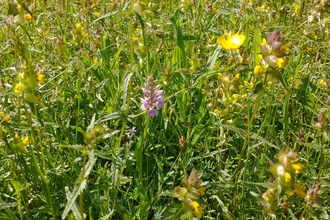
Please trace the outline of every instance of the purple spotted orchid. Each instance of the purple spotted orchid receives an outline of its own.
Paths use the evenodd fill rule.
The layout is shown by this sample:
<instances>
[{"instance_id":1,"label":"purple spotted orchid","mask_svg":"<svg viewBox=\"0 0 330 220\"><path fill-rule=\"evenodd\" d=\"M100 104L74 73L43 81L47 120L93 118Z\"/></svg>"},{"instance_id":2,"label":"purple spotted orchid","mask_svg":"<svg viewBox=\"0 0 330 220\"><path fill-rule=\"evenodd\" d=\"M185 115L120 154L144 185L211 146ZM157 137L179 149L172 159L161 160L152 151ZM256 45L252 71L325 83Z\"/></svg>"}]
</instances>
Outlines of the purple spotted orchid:
<instances>
[{"instance_id":1,"label":"purple spotted orchid","mask_svg":"<svg viewBox=\"0 0 330 220\"><path fill-rule=\"evenodd\" d=\"M160 109L164 105L163 96L163 90L160 90L160 85L156 85L154 78L150 75L147 80L142 89L142 91L145 95L144 98L140 98L142 103L141 108L144 112L146 109L148 112L147 111L148 116L152 118L158 115L158 110L156 109Z\"/></svg>"}]
</instances>

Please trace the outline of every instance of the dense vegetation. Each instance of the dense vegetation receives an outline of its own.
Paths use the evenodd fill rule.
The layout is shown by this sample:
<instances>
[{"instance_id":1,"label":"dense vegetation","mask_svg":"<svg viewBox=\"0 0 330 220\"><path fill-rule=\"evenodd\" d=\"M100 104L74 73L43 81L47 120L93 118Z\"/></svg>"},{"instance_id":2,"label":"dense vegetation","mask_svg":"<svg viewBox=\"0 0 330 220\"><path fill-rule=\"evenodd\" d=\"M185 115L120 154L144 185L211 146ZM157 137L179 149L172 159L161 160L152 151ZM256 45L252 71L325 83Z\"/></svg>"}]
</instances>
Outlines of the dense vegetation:
<instances>
[{"instance_id":1,"label":"dense vegetation","mask_svg":"<svg viewBox=\"0 0 330 220\"><path fill-rule=\"evenodd\" d=\"M326 0L274 0L208 1L200 0L162 1L86 0L78 1L0 0L0 72L1 76L0 123L0 219L227 219L329 219L329 177L330 58L330 3Z\"/></svg>"}]
</instances>

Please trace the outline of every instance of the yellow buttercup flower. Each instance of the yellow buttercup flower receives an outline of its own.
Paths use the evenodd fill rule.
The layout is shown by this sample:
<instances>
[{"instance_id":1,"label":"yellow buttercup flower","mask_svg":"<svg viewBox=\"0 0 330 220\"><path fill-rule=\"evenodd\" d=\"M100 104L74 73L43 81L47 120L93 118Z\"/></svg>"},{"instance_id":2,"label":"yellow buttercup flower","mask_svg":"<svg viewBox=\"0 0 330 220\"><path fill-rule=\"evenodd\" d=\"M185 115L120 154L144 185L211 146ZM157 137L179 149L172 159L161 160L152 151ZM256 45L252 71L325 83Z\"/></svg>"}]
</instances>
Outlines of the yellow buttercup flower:
<instances>
[{"instance_id":1,"label":"yellow buttercup flower","mask_svg":"<svg viewBox=\"0 0 330 220\"><path fill-rule=\"evenodd\" d=\"M217 38L217 42L223 49L228 50L238 49L243 43L246 37L242 34L234 34L227 36L227 38L223 37L225 36L221 36Z\"/></svg>"}]
</instances>

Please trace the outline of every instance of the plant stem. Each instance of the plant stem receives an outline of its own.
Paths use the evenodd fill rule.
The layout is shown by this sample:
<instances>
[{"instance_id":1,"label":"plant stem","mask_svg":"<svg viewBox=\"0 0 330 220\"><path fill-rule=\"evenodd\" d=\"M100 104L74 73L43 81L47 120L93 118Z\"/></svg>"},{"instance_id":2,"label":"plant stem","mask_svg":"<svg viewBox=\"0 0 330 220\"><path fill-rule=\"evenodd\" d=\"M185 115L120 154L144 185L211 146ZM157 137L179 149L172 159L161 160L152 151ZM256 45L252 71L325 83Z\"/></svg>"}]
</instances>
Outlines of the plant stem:
<instances>
[{"instance_id":1,"label":"plant stem","mask_svg":"<svg viewBox=\"0 0 330 220\"><path fill-rule=\"evenodd\" d=\"M232 210L234 211L236 207L238 199L238 195L239 191L238 183L240 179L240 172L243 159L243 155L245 151L245 149L249 146L250 136L250 128L252 125L253 120L256 114L259 109L259 105L261 101L261 99L263 95L263 89L259 94L255 105L253 106L255 107L253 111L252 115L250 115L250 109L252 109L250 101L249 103L248 120L248 127L246 132L244 142L241 151L240 156L238 161L237 170L235 175L235 179L234 183L235 185L233 201L233 205ZM245 193L243 192L244 188L244 183L242 187L242 192ZM248 157L245 161L245 163L248 163ZM243 170L244 173L247 171Z\"/></svg>"}]
</instances>

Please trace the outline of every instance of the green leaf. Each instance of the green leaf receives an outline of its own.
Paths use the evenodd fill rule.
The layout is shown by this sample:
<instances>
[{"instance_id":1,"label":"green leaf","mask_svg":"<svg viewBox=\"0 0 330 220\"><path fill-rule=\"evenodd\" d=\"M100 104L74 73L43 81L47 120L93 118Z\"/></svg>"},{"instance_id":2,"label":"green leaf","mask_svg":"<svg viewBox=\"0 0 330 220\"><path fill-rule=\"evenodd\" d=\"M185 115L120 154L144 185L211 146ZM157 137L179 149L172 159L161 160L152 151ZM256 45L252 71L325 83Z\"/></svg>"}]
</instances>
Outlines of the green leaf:
<instances>
[{"instance_id":1,"label":"green leaf","mask_svg":"<svg viewBox=\"0 0 330 220\"><path fill-rule=\"evenodd\" d=\"M264 89L263 84L264 83L259 82L259 84L258 82L254 88L254 89L253 93L250 95L249 99L254 95L258 94L260 92Z\"/></svg>"},{"instance_id":2,"label":"green leaf","mask_svg":"<svg viewBox=\"0 0 330 220\"><path fill-rule=\"evenodd\" d=\"M181 60L179 68L187 68L189 67L188 60L185 49L184 42L184 38L181 30L180 23L180 12L176 10L175 14L170 17L170 19L175 27L176 33L176 40L177 40L176 44L181 50Z\"/></svg>"},{"instance_id":3,"label":"green leaf","mask_svg":"<svg viewBox=\"0 0 330 220\"><path fill-rule=\"evenodd\" d=\"M91 132L93 129L95 125L95 118L96 114L93 115L90 125L87 127L87 132Z\"/></svg>"},{"instance_id":4,"label":"green leaf","mask_svg":"<svg viewBox=\"0 0 330 220\"><path fill-rule=\"evenodd\" d=\"M236 14L236 9L224 8L217 8L217 13L220 14L225 15Z\"/></svg>"},{"instance_id":5,"label":"green leaf","mask_svg":"<svg viewBox=\"0 0 330 220\"><path fill-rule=\"evenodd\" d=\"M206 64L205 69L209 71L213 70L214 66L215 63L221 50L221 46L219 45L218 45L214 52L213 53L213 54L208 60Z\"/></svg>"},{"instance_id":6,"label":"green leaf","mask_svg":"<svg viewBox=\"0 0 330 220\"><path fill-rule=\"evenodd\" d=\"M98 123L101 123L107 121L116 119L121 118L121 114L117 112L112 112L114 113L108 114L106 115L101 117L100 119L99 117Z\"/></svg>"},{"instance_id":7,"label":"green leaf","mask_svg":"<svg viewBox=\"0 0 330 220\"><path fill-rule=\"evenodd\" d=\"M205 72L198 76L193 85L194 87L198 85L201 81L207 78L212 76L216 76L219 72L225 72L229 70L234 68L237 64L232 64L231 66L227 67L224 68L219 70L213 71L209 71Z\"/></svg>"},{"instance_id":8,"label":"green leaf","mask_svg":"<svg viewBox=\"0 0 330 220\"><path fill-rule=\"evenodd\" d=\"M289 108L290 94L289 92L286 96L284 103L283 110L283 119L284 135L284 140L287 144L288 142L288 117L289 113L288 112Z\"/></svg>"},{"instance_id":9,"label":"green leaf","mask_svg":"<svg viewBox=\"0 0 330 220\"><path fill-rule=\"evenodd\" d=\"M218 196L214 195L209 198L214 199L216 199L224 215L229 219L233 219L229 212L228 208L225 206L225 204Z\"/></svg>"},{"instance_id":10,"label":"green leaf","mask_svg":"<svg viewBox=\"0 0 330 220\"><path fill-rule=\"evenodd\" d=\"M83 179L80 183L80 184L76 186L73 190L73 192L69 195L72 196L68 198L68 201L64 211L63 211L62 215L62 219L65 219L67 217L68 213L72 208L73 207L78 196L82 193L85 188L87 184L85 183L87 183L86 179Z\"/></svg>"},{"instance_id":11,"label":"green leaf","mask_svg":"<svg viewBox=\"0 0 330 220\"><path fill-rule=\"evenodd\" d=\"M282 72L280 72L276 70L273 70L268 73L270 77L271 76L272 76L281 82L281 83L288 92L289 90L287 83L283 77L283 76Z\"/></svg>"},{"instance_id":12,"label":"green leaf","mask_svg":"<svg viewBox=\"0 0 330 220\"><path fill-rule=\"evenodd\" d=\"M82 171L83 172L84 170L84 173L79 176L78 179L78 184L76 185L71 193L68 191L67 193L68 201L66 206L62 214L62 219L65 219L67 216L70 210L75 209L74 206L75 206L75 202L77 198L83 191L86 187L87 183L86 179L89 175L97 159L95 156L93 151L88 151L89 160ZM81 176L85 177L82 180Z\"/></svg>"},{"instance_id":13,"label":"green leaf","mask_svg":"<svg viewBox=\"0 0 330 220\"><path fill-rule=\"evenodd\" d=\"M303 53L301 52L296 55L292 55L288 63L288 66L286 68L286 72L289 72L290 76L294 79L296 78L298 74L303 61Z\"/></svg>"},{"instance_id":14,"label":"green leaf","mask_svg":"<svg viewBox=\"0 0 330 220\"><path fill-rule=\"evenodd\" d=\"M11 203L0 203L0 210L3 209L12 208L17 206L17 203L15 202Z\"/></svg>"},{"instance_id":15,"label":"green leaf","mask_svg":"<svg viewBox=\"0 0 330 220\"><path fill-rule=\"evenodd\" d=\"M253 139L258 140L269 146L274 148L278 150L281 148L273 144L267 140L262 137L261 138L258 134L252 133L251 132L250 138ZM235 132L242 134L240 135L244 135L246 134L246 130L232 126L223 124L221 123L216 123L216 125L218 125L229 130L231 130Z\"/></svg>"},{"instance_id":16,"label":"green leaf","mask_svg":"<svg viewBox=\"0 0 330 220\"><path fill-rule=\"evenodd\" d=\"M134 73L132 73L134 72L130 73L125 77L124 81L124 85L122 86L123 92L123 102L126 103L127 103L126 98L127 100L127 94L128 88L130 84L131 79Z\"/></svg>"},{"instance_id":17,"label":"green leaf","mask_svg":"<svg viewBox=\"0 0 330 220\"><path fill-rule=\"evenodd\" d=\"M181 48L178 46L176 46L173 51L172 60L172 65L177 67L175 68L178 69L183 68L184 64L183 66L183 54Z\"/></svg>"},{"instance_id":18,"label":"green leaf","mask_svg":"<svg viewBox=\"0 0 330 220\"><path fill-rule=\"evenodd\" d=\"M118 11L114 11L116 12L110 12L94 20L91 24L91 25L101 20L105 20L104 19L112 16L117 14L120 15L125 15L130 13L128 12L124 12L118 13Z\"/></svg>"},{"instance_id":19,"label":"green leaf","mask_svg":"<svg viewBox=\"0 0 330 220\"><path fill-rule=\"evenodd\" d=\"M107 35L109 34L105 34L103 37L103 39L100 50L100 55L103 61L106 65L108 67L110 67L111 48L110 39L111 38Z\"/></svg>"},{"instance_id":20,"label":"green leaf","mask_svg":"<svg viewBox=\"0 0 330 220\"><path fill-rule=\"evenodd\" d=\"M83 219L81 215L80 209L76 202L74 202L71 208L72 211L74 215L76 220L80 220ZM65 187L65 189L67 200L68 200L73 196L71 192L69 191L68 187Z\"/></svg>"},{"instance_id":21,"label":"green leaf","mask_svg":"<svg viewBox=\"0 0 330 220\"><path fill-rule=\"evenodd\" d=\"M253 54L254 66L259 65L259 55L261 54L261 50L259 45L261 44L261 38L260 29L257 29L255 32L253 39Z\"/></svg>"}]
</instances>

